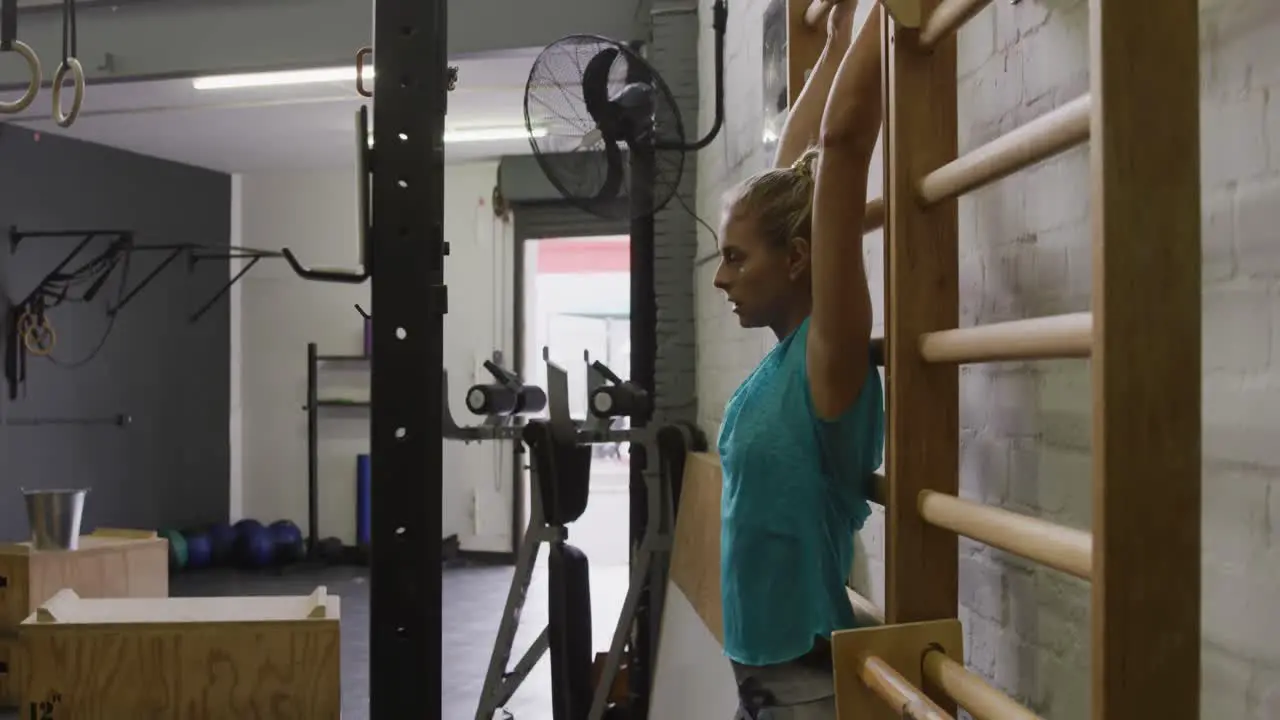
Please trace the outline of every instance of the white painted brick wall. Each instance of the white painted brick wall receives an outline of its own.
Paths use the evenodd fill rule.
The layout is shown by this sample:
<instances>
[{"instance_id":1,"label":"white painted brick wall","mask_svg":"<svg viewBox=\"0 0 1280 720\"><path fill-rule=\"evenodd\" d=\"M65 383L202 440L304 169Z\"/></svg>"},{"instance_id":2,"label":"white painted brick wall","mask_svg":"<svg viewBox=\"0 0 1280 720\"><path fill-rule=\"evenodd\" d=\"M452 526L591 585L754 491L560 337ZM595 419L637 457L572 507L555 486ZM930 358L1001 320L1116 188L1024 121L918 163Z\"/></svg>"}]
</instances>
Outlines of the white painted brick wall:
<instances>
[{"instance_id":1,"label":"white painted brick wall","mask_svg":"<svg viewBox=\"0 0 1280 720\"><path fill-rule=\"evenodd\" d=\"M1202 717L1253 720L1280 718L1280 624L1273 619L1280 600L1280 363L1280 96L1280 8L1271 0L1202 0L1202 155L1204 194L1204 497ZM1090 527L1090 378L1087 362L1063 361L965 367L961 383L961 495L1079 527ZM1088 150L1081 148L965 197L960 204L962 325L1089 309L1090 281ZM962 541L960 609L968 663L998 686L1055 720L1089 717L1088 584L969 541ZM1088 88L1087 3L1083 0L997 0L964 28L959 41L960 148L966 152L1076 97ZM765 166L760 122L762 16L767 0L734 2L729 32L728 95L734 99L723 137L699 157L698 213L715 225L722 194L732 183ZM727 397L773 342L765 333L742 331L711 284L712 262L696 270L698 421L714 434ZM855 581L872 599L883 600L883 517L876 512L861 534ZM873 298L883 292L883 241L878 233L864 240ZM705 26L699 43L703 117L710 113L712 36ZM699 232L699 257L715 249L709 232ZM873 172L871 195L879 195L880 178ZM709 18L710 0L701 0L704 18Z\"/></svg>"}]
</instances>

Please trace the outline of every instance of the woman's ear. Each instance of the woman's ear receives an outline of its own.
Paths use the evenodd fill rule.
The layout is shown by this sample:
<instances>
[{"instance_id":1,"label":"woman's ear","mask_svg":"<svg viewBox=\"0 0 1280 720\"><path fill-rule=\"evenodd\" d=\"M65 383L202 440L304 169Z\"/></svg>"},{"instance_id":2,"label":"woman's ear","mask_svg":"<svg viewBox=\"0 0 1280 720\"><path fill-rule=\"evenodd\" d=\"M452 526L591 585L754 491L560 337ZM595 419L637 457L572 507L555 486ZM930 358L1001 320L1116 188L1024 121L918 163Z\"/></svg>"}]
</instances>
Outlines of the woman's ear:
<instances>
[{"instance_id":1,"label":"woman's ear","mask_svg":"<svg viewBox=\"0 0 1280 720\"><path fill-rule=\"evenodd\" d=\"M797 280L809 272L811 259L811 247L808 238L794 237L788 242L788 269L790 279Z\"/></svg>"}]
</instances>

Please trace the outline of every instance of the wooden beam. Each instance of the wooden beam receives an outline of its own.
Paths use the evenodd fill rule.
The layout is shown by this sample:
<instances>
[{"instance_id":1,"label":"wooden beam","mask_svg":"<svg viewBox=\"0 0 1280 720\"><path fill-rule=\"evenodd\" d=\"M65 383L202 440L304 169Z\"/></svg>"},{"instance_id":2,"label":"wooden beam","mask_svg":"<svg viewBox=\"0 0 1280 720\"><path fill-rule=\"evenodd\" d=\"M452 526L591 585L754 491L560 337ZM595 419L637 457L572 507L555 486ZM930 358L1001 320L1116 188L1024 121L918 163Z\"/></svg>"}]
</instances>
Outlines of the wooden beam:
<instances>
[{"instance_id":1,"label":"wooden beam","mask_svg":"<svg viewBox=\"0 0 1280 720\"><path fill-rule=\"evenodd\" d=\"M1092 719L1097 720L1194 720L1200 717L1201 579L1201 235L1199 52L1197 0L1164 0L1151 4L1090 0L1093 257L1093 482L1094 581L1092 587Z\"/></svg>"},{"instance_id":2,"label":"wooden beam","mask_svg":"<svg viewBox=\"0 0 1280 720\"><path fill-rule=\"evenodd\" d=\"M956 201L946 201L927 208L917 201L916 187L927 173L955 158L957 151L956 44L954 38L939 42L930 53L919 47L918 31L898 25L886 17L893 37L885 43L888 119L886 126L887 269L886 344L888 363L886 474L891 484L886 515L886 614L888 623L905 623L956 617L958 589L958 542L955 534L928 525L915 509L920 491L932 490L953 495L957 493L959 468L958 367L928 363L920 351L919 338L928 333L955 328L958 323L958 235ZM924 0L924 13L932 13L940 0Z\"/></svg>"}]
</instances>

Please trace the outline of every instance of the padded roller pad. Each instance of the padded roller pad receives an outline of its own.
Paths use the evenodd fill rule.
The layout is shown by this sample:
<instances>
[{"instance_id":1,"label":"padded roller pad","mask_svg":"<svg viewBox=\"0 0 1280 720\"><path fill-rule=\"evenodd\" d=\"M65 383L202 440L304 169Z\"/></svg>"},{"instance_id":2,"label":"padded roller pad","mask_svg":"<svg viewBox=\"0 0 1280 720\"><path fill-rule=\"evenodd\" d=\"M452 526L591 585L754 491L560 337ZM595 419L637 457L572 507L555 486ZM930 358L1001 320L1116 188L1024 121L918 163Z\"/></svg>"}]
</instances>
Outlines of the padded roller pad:
<instances>
[{"instance_id":1,"label":"padded roller pad","mask_svg":"<svg viewBox=\"0 0 1280 720\"><path fill-rule=\"evenodd\" d=\"M570 545L552 544L549 555L549 651L551 658L553 720L586 720L593 697L592 668L592 621L588 559L582 551Z\"/></svg>"},{"instance_id":2,"label":"padded roller pad","mask_svg":"<svg viewBox=\"0 0 1280 720\"><path fill-rule=\"evenodd\" d=\"M586 510L589 494L591 455L591 446L560 442L555 440L550 423L544 420L531 420L523 430L524 441L530 446L531 463L541 490L544 517L548 525L563 525L575 522Z\"/></svg>"}]
</instances>

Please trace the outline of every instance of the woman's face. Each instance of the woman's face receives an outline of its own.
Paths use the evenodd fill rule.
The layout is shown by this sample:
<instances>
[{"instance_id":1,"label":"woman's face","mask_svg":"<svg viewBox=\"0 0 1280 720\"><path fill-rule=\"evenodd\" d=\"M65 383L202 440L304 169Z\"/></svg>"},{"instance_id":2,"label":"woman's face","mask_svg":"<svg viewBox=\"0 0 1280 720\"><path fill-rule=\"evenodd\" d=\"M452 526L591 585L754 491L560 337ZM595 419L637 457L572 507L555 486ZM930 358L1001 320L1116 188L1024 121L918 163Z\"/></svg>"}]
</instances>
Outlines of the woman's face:
<instances>
[{"instance_id":1,"label":"woman's face","mask_svg":"<svg viewBox=\"0 0 1280 720\"><path fill-rule=\"evenodd\" d=\"M767 240L751 217L730 211L721 227L721 261L714 278L714 286L724 292L742 326L747 328L770 327L786 316L796 281L802 275L807 263L807 244L792 242L780 246Z\"/></svg>"}]
</instances>

